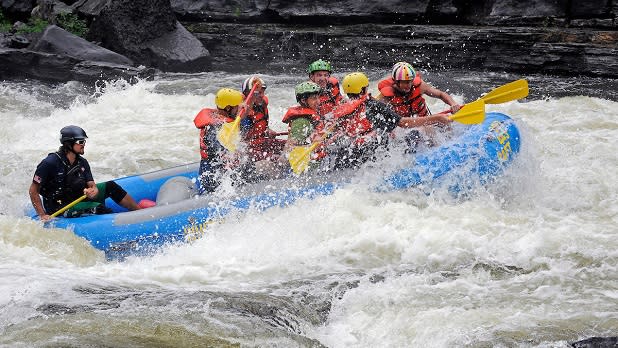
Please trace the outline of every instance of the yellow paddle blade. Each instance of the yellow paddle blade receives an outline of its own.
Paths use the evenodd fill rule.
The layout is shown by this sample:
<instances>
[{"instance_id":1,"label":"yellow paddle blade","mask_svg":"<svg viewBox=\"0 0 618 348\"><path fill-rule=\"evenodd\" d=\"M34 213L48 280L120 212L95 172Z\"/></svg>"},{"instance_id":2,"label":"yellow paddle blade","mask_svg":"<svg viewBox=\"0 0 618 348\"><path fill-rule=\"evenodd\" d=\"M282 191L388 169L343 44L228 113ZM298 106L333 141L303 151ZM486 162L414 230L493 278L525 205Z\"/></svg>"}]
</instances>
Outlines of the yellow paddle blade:
<instances>
[{"instance_id":1,"label":"yellow paddle blade","mask_svg":"<svg viewBox=\"0 0 618 348\"><path fill-rule=\"evenodd\" d=\"M483 100L487 104L498 104L507 102L527 97L529 92L528 83L525 79L520 79L496 88L479 99Z\"/></svg>"},{"instance_id":2,"label":"yellow paddle blade","mask_svg":"<svg viewBox=\"0 0 618 348\"><path fill-rule=\"evenodd\" d=\"M469 103L465 104L463 108L449 117L451 120L470 125L471 124L477 124L482 123L485 118L485 105L484 101L479 99L479 100Z\"/></svg>"},{"instance_id":3,"label":"yellow paddle blade","mask_svg":"<svg viewBox=\"0 0 618 348\"><path fill-rule=\"evenodd\" d=\"M235 152L240 139L240 117L236 117L236 119L232 122L223 124L221 128L217 134L217 138L220 143L228 150L231 152Z\"/></svg>"},{"instance_id":4,"label":"yellow paddle blade","mask_svg":"<svg viewBox=\"0 0 618 348\"><path fill-rule=\"evenodd\" d=\"M298 175L302 173L307 170L309 165L311 152L319 145L319 141L309 146L302 146L296 147L290 152L289 157L289 162L294 173Z\"/></svg>"}]
</instances>

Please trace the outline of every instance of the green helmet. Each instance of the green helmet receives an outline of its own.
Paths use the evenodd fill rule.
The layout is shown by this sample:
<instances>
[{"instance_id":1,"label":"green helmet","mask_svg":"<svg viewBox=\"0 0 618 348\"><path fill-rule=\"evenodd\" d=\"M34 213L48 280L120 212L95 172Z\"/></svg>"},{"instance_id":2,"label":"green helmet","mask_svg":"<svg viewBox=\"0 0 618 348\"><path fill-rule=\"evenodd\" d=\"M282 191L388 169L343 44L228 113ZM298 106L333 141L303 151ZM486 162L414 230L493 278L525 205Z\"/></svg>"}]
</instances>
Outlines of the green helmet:
<instances>
[{"instance_id":1,"label":"green helmet","mask_svg":"<svg viewBox=\"0 0 618 348\"><path fill-rule=\"evenodd\" d=\"M319 85L313 82L309 81L305 82L303 82L299 84L295 87L295 91L296 99L299 102L303 99L310 95L319 93L321 89Z\"/></svg>"},{"instance_id":2,"label":"green helmet","mask_svg":"<svg viewBox=\"0 0 618 348\"><path fill-rule=\"evenodd\" d=\"M308 73L310 74L316 71L328 71L330 74L332 71L331 64L328 62L321 59L319 59L309 64L308 69Z\"/></svg>"}]
</instances>

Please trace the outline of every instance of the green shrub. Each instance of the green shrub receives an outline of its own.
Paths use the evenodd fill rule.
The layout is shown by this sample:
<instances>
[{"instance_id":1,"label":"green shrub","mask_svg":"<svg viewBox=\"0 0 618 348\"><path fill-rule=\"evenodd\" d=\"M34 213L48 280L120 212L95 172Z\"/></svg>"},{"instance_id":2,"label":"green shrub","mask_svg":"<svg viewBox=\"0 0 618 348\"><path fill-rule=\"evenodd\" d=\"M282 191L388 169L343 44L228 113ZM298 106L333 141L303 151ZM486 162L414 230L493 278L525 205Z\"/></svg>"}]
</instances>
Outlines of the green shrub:
<instances>
[{"instance_id":1,"label":"green shrub","mask_svg":"<svg viewBox=\"0 0 618 348\"><path fill-rule=\"evenodd\" d=\"M31 17L28 22L25 26L21 27L17 30L17 33L37 33L41 32L49 25L48 21L37 17Z\"/></svg>"},{"instance_id":2,"label":"green shrub","mask_svg":"<svg viewBox=\"0 0 618 348\"><path fill-rule=\"evenodd\" d=\"M4 14L0 9L0 32L9 32L12 26L10 22L5 18Z\"/></svg>"},{"instance_id":3,"label":"green shrub","mask_svg":"<svg viewBox=\"0 0 618 348\"><path fill-rule=\"evenodd\" d=\"M76 15L72 13L65 13L58 15L57 20L58 26L76 35L84 38L88 30L86 23L86 21L81 19Z\"/></svg>"}]
</instances>

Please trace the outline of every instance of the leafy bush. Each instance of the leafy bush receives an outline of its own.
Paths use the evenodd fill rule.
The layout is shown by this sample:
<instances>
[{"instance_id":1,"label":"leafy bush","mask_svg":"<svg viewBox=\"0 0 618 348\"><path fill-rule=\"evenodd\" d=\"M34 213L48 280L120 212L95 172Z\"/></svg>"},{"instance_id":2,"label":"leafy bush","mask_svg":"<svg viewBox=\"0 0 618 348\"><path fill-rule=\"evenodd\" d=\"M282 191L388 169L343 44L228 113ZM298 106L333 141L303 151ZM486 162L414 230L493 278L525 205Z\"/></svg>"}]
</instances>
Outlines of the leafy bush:
<instances>
[{"instance_id":1,"label":"leafy bush","mask_svg":"<svg viewBox=\"0 0 618 348\"><path fill-rule=\"evenodd\" d=\"M4 14L0 9L0 32L9 32L12 26L10 22L5 18Z\"/></svg>"},{"instance_id":2,"label":"leafy bush","mask_svg":"<svg viewBox=\"0 0 618 348\"><path fill-rule=\"evenodd\" d=\"M88 30L86 23L86 21L81 19L76 15L72 13L63 13L58 15L57 20L58 26L76 35L84 38Z\"/></svg>"},{"instance_id":3,"label":"leafy bush","mask_svg":"<svg viewBox=\"0 0 618 348\"><path fill-rule=\"evenodd\" d=\"M17 29L17 33L37 33L41 32L49 25L49 21L36 17L31 17L26 25L21 27Z\"/></svg>"}]
</instances>

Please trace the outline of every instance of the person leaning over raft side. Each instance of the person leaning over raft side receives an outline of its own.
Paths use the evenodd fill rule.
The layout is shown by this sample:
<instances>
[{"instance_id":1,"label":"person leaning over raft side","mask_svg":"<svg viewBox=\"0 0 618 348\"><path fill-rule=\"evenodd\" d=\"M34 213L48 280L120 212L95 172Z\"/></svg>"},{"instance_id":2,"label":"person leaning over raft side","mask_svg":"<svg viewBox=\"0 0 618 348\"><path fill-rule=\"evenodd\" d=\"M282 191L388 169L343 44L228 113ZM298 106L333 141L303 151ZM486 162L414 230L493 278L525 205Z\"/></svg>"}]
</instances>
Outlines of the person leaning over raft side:
<instances>
[{"instance_id":1,"label":"person leaning over raft side","mask_svg":"<svg viewBox=\"0 0 618 348\"><path fill-rule=\"evenodd\" d=\"M461 107L449 94L433 87L422 80L420 73L416 72L410 64L406 62L399 62L393 65L390 77L380 81L378 84L378 88L381 95L379 99L390 105L398 113L403 117L425 117L431 115L424 98L423 95L439 98L445 103L450 106L450 113L456 113Z\"/></svg>"},{"instance_id":2,"label":"person leaning over raft side","mask_svg":"<svg viewBox=\"0 0 618 348\"><path fill-rule=\"evenodd\" d=\"M265 95L266 85L262 79L256 76L251 76L244 80L242 87L242 92L246 100L249 99L249 94L254 85L258 82L260 87L255 90L255 95L252 99L252 103L248 107L247 117L242 120L241 124L241 128L243 135L243 139L247 144L247 149L251 162L255 162L268 159L274 156L278 156L281 152L286 140L279 140L274 138L279 134L277 132L269 128L269 120L268 99Z\"/></svg>"},{"instance_id":3,"label":"person leaning over raft side","mask_svg":"<svg viewBox=\"0 0 618 348\"><path fill-rule=\"evenodd\" d=\"M97 214L102 214L110 211L104 205L105 198L111 197L118 204L130 210L136 210L141 209L130 195L121 187L113 181L95 184L88 161L83 157L87 136L85 131L77 126L71 125L60 129L60 141L62 145L58 151L50 154L37 166L29 191L31 202L36 212L42 221L47 221L51 219L50 215L74 201L82 195L86 195L88 201L79 203L64 214L68 217L78 216L85 212L93 212Z\"/></svg>"},{"instance_id":4,"label":"person leaning over raft side","mask_svg":"<svg viewBox=\"0 0 618 348\"><path fill-rule=\"evenodd\" d=\"M308 81L298 84L295 88L295 93L298 104L289 108L283 117L282 122L288 124L288 137L282 153L278 158L272 158L269 160L255 162L255 172L259 175L261 179L273 179L287 176L291 171L287 156L289 152L298 146L304 146L310 144L323 136L324 124L322 119L317 113L319 98L320 86L313 82ZM314 163L325 156L323 145L315 151L312 157Z\"/></svg>"},{"instance_id":5,"label":"person leaning over raft side","mask_svg":"<svg viewBox=\"0 0 618 348\"><path fill-rule=\"evenodd\" d=\"M308 67L309 79L313 82L319 85L321 89L319 95L319 105L317 110L319 115L323 117L334 109L333 108L343 102L343 97L340 92L339 82L335 77L331 76L332 72L332 68L330 63L321 59L319 59L311 63Z\"/></svg>"},{"instance_id":6,"label":"person leaning over raft side","mask_svg":"<svg viewBox=\"0 0 618 348\"><path fill-rule=\"evenodd\" d=\"M201 158L199 170L199 193L212 192L219 186L221 176L227 162L229 162L229 153L221 144L217 138L217 134L224 123L233 122L236 116L243 99L242 93L236 90L228 88L222 88L216 92L215 99L216 109L210 108L204 108L195 116L194 123L196 128L200 129L200 154Z\"/></svg>"},{"instance_id":7,"label":"person leaning over raft side","mask_svg":"<svg viewBox=\"0 0 618 348\"><path fill-rule=\"evenodd\" d=\"M354 72L345 76L342 83L343 89L350 100L348 104L354 107L351 113L342 111L346 105L336 108L333 113L335 118L334 122L338 125L335 143L340 149L337 153L336 167L351 167L356 166L372 158L377 148L387 144L390 134L396 127L411 128L435 124L448 125L451 121L446 114L438 114L421 118L403 117L394 111L386 104L373 98L368 92L369 80L363 72ZM347 148L341 149L341 144L346 144Z\"/></svg>"}]
</instances>

